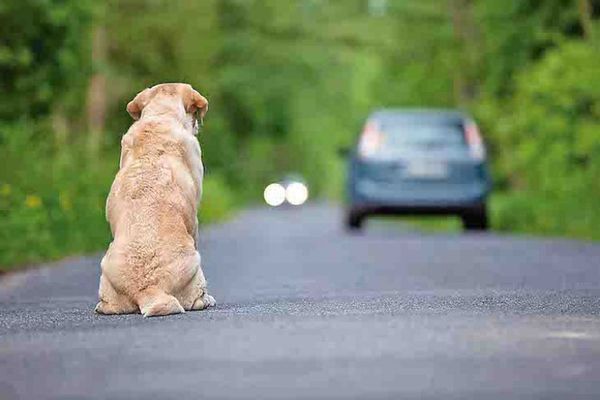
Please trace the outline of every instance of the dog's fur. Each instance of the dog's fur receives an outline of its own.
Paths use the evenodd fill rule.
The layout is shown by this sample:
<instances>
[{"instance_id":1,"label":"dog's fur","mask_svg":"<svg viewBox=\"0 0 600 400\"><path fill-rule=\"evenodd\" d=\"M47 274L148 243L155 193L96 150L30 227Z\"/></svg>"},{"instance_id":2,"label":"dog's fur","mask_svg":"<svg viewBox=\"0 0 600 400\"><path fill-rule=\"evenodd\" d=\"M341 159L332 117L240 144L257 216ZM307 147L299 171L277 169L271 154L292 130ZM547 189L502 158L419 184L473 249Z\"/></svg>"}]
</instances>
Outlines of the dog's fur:
<instances>
[{"instance_id":1,"label":"dog's fur","mask_svg":"<svg viewBox=\"0 0 600 400\"><path fill-rule=\"evenodd\" d=\"M127 111L136 121L123 137L119 171L112 185L106 206L106 214L114 239L102 260L97 312L103 314L141 313L146 317L181 313L185 310L199 310L215 305L215 301L207 292L197 244L198 223L196 213L202 192L203 167L200 147L197 140L197 113L203 118L208 108L208 101L188 84L159 84L140 92L127 106Z\"/></svg>"}]
</instances>

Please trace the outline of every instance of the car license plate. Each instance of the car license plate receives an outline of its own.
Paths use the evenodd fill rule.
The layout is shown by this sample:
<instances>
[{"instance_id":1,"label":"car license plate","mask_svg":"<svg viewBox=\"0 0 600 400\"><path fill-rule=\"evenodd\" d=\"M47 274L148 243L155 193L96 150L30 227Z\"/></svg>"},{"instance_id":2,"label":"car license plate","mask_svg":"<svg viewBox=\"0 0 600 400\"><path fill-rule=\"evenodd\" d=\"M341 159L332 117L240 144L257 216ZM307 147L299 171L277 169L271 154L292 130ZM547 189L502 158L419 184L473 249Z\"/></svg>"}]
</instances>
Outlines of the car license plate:
<instances>
[{"instance_id":1,"label":"car license plate","mask_svg":"<svg viewBox=\"0 0 600 400\"><path fill-rule=\"evenodd\" d=\"M439 162L414 161L409 163L406 168L406 177L413 178L441 179L448 176L448 168L447 164Z\"/></svg>"}]
</instances>

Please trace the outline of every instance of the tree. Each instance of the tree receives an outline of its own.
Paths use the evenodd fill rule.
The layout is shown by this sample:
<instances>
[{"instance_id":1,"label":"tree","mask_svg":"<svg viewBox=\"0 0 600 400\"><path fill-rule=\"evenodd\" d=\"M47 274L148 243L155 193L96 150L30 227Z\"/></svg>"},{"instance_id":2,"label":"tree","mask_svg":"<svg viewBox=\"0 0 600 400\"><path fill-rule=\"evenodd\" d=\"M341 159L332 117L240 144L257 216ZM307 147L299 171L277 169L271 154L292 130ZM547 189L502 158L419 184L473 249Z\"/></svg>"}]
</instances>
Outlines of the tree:
<instances>
[{"instance_id":1,"label":"tree","mask_svg":"<svg viewBox=\"0 0 600 400\"><path fill-rule=\"evenodd\" d=\"M39 1L29 0L3 2L0 8L0 36L2 40L0 47L0 85L3 95L0 101L0 120L12 120L26 118L38 119L50 114L56 104L63 103L66 109L78 108L77 101L89 73L89 65L86 59L86 52L89 28L92 18L92 0Z\"/></svg>"}]
</instances>

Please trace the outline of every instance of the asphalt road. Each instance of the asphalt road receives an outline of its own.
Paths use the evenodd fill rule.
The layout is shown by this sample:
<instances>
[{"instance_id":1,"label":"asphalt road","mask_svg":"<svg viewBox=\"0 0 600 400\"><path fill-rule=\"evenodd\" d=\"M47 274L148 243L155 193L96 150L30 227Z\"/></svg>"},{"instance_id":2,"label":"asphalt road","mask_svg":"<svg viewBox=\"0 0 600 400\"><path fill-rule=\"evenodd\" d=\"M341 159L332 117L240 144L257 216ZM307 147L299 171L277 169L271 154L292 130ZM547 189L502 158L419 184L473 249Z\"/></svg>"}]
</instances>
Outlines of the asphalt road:
<instances>
[{"instance_id":1,"label":"asphalt road","mask_svg":"<svg viewBox=\"0 0 600 400\"><path fill-rule=\"evenodd\" d=\"M600 244L554 239L540 239L492 234L429 234L373 223L364 235L348 235L341 228L341 211L333 206L315 205L293 210L252 210L241 213L234 221L201 231L205 274L218 304L215 309L162 318L145 319L138 315L113 317L94 315L100 256L76 259L0 279L0 399L345 399L600 399Z\"/></svg>"}]
</instances>

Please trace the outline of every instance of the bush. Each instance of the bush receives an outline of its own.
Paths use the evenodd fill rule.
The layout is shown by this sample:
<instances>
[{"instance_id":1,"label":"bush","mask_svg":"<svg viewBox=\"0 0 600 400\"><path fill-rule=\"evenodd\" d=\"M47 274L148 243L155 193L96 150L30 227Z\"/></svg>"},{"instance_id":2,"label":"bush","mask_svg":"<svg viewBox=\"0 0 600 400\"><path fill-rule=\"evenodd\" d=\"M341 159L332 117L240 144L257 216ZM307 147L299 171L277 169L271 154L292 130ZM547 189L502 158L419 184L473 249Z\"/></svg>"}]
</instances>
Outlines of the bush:
<instances>
[{"instance_id":1,"label":"bush","mask_svg":"<svg viewBox=\"0 0 600 400\"><path fill-rule=\"evenodd\" d=\"M118 166L118 150L109 151L92 158L82 151L83 143L73 142L67 147L54 150L47 129L41 125L27 124L14 124L0 127L0 153L4 154L3 167L0 171L0 271L20 265L59 258L67 255L87 253L105 249L111 239L109 226L105 219L105 201ZM209 176L205 181L203 204L201 208L201 218L203 223L218 221L226 217L233 206L233 194L219 176Z\"/></svg>"},{"instance_id":2,"label":"bush","mask_svg":"<svg viewBox=\"0 0 600 400\"><path fill-rule=\"evenodd\" d=\"M588 238L600 238L600 222L596 211L600 202L600 187L597 183L600 168L600 92L591 82L600 82L600 55L591 43L565 41L517 77L515 94L505 106L487 104L479 110L485 124L492 133L497 178L510 192L497 197L497 211L494 226L503 230L513 230Z\"/></svg>"},{"instance_id":3,"label":"bush","mask_svg":"<svg viewBox=\"0 0 600 400\"><path fill-rule=\"evenodd\" d=\"M25 116L35 118L48 114L59 104L70 111L79 110L80 98L84 93L91 67L88 54L89 48L89 30L94 14L94 2L90 0L71 0L53 1L22 0L18 1L3 1L0 6L0 36L2 40L0 47L0 85L3 95L0 99L0 119L17 120Z\"/></svg>"},{"instance_id":4,"label":"bush","mask_svg":"<svg viewBox=\"0 0 600 400\"><path fill-rule=\"evenodd\" d=\"M110 238L109 229L104 218L104 203L115 169L116 161L106 154L92 161L74 147L53 151L51 144L51 136L43 126L31 124L16 124L0 128L0 148L5 157L3 161L4 167L0 173L0 268L20 264L56 258L69 254L93 251L105 246Z\"/></svg>"},{"instance_id":5,"label":"bush","mask_svg":"<svg viewBox=\"0 0 600 400\"><path fill-rule=\"evenodd\" d=\"M208 175L204 177L203 188L203 197L198 211L199 221L203 224L221 221L229 217L232 211L235 207L235 196L233 192L222 177L218 175Z\"/></svg>"},{"instance_id":6,"label":"bush","mask_svg":"<svg viewBox=\"0 0 600 400\"><path fill-rule=\"evenodd\" d=\"M556 236L566 236L584 239L600 240L600 219L594 211L596 207L592 199L584 199L580 201L564 198L550 198L541 196L537 193L531 192L496 193L492 198L490 207L492 224L493 228L500 231L511 232L532 233Z\"/></svg>"}]
</instances>

